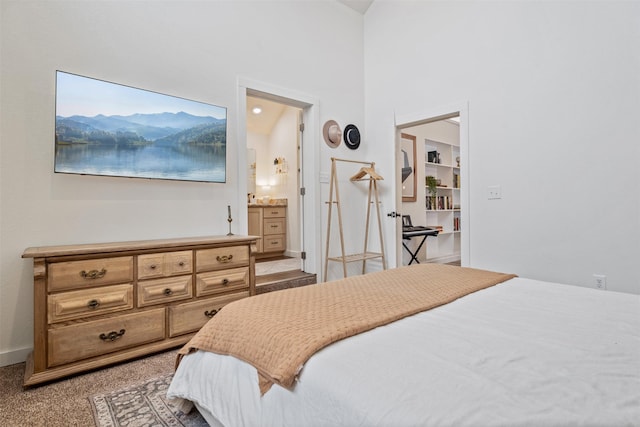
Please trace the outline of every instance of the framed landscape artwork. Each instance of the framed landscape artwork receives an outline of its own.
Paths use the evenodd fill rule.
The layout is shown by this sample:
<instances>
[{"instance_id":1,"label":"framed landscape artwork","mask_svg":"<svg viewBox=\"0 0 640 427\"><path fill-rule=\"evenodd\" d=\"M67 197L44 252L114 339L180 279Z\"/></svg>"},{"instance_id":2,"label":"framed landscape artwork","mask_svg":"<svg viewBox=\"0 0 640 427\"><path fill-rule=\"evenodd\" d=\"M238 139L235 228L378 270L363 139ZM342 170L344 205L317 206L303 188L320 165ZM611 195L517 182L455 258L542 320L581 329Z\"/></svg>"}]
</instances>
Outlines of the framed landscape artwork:
<instances>
[{"instance_id":1,"label":"framed landscape artwork","mask_svg":"<svg viewBox=\"0 0 640 427\"><path fill-rule=\"evenodd\" d=\"M417 200L416 189L417 184L416 167L416 137L412 135L401 133L401 153L402 171L401 175L402 185L402 202L414 202Z\"/></svg>"},{"instance_id":2,"label":"framed landscape artwork","mask_svg":"<svg viewBox=\"0 0 640 427\"><path fill-rule=\"evenodd\" d=\"M90 78L64 72L56 71L56 84L55 152L54 171L58 173L211 182L226 183L226 131L227 115L226 108Z\"/></svg>"}]
</instances>

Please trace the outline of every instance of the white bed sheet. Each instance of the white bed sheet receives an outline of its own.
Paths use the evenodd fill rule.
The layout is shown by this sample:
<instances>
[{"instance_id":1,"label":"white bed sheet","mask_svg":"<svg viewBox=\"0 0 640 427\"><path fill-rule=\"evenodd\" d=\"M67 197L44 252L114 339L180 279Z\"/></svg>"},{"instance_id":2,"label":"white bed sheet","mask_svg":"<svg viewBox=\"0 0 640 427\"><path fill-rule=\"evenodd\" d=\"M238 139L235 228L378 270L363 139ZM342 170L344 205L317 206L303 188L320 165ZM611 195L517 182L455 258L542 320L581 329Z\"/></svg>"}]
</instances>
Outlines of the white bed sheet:
<instances>
[{"instance_id":1,"label":"white bed sheet","mask_svg":"<svg viewBox=\"0 0 640 427\"><path fill-rule=\"evenodd\" d=\"M292 392L276 385L261 398L254 367L232 357L199 351L184 357L169 388L168 396L191 400L211 424L229 427L252 426L640 426L640 296L610 292L516 278L453 302L333 344L314 355L306 364Z\"/></svg>"}]
</instances>

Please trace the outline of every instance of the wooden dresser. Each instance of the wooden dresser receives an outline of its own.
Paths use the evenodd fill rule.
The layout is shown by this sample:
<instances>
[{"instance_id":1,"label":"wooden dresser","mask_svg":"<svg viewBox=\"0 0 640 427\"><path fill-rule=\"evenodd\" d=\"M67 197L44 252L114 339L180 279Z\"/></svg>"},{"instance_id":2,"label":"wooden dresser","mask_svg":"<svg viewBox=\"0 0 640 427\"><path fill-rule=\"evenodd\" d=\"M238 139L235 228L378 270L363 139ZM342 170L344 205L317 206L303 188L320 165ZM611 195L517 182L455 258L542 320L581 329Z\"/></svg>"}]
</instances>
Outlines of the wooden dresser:
<instances>
[{"instance_id":1,"label":"wooden dresser","mask_svg":"<svg viewBox=\"0 0 640 427\"><path fill-rule=\"evenodd\" d=\"M259 236L260 238L257 244L257 257L270 257L282 255L286 249L286 205L253 205L248 208L248 230L249 234Z\"/></svg>"},{"instance_id":2,"label":"wooden dresser","mask_svg":"<svg viewBox=\"0 0 640 427\"><path fill-rule=\"evenodd\" d=\"M211 237L171 239L27 248L22 258L34 258L34 350L27 360L24 385L29 386L185 344L197 331L227 303L255 294L255 266L256 236L217 236Z\"/></svg>"}]
</instances>

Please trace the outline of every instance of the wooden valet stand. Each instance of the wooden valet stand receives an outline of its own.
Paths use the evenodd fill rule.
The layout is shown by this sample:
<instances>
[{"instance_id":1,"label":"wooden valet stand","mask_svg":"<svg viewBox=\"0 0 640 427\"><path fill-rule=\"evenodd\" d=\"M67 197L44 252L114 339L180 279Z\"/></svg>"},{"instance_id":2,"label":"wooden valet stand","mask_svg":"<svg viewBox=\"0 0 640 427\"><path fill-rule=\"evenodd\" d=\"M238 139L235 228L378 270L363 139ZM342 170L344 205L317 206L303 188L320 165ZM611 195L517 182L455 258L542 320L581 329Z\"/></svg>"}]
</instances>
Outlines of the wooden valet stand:
<instances>
[{"instance_id":1,"label":"wooden valet stand","mask_svg":"<svg viewBox=\"0 0 640 427\"><path fill-rule=\"evenodd\" d=\"M381 223L380 206L377 182L384 178L375 171L375 163L334 158L332 157L331 175L330 182L330 190L328 215L326 249L325 258L324 275L323 277L326 282L328 270L328 261L336 261L341 262L343 266L343 274L346 279L347 275L347 263L362 261L362 273L365 274L366 261L371 259L382 258L382 268L386 270L386 262L384 254L383 236ZM354 175L350 178L350 182L367 181L369 182L363 253L345 255L344 237L337 172L336 162L344 162L365 165ZM376 210L380 243L380 252L371 252L368 247L369 241L369 231L371 211L372 197L376 200L374 200ZM341 255L332 257L329 256L333 205L336 205L337 211L340 241Z\"/></svg>"}]
</instances>

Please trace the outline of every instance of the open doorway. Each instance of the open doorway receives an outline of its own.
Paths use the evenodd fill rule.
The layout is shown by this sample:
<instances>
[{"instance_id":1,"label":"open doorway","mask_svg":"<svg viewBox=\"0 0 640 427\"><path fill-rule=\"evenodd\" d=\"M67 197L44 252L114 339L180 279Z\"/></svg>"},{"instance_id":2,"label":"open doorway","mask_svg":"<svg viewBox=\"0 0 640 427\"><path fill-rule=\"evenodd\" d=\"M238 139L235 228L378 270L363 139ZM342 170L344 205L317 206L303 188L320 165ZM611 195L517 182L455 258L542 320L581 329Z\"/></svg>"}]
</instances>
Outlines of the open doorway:
<instances>
[{"instance_id":1,"label":"open doorway","mask_svg":"<svg viewBox=\"0 0 640 427\"><path fill-rule=\"evenodd\" d=\"M303 200L304 188L302 151L303 143L303 109L284 100L275 100L271 97L265 97L258 93L247 92L246 101L247 181L248 223L248 234L258 236L256 260L256 286L259 293L287 287L315 283L315 274L305 273L304 226L304 207Z\"/></svg>"},{"instance_id":2,"label":"open doorway","mask_svg":"<svg viewBox=\"0 0 640 427\"><path fill-rule=\"evenodd\" d=\"M407 221L415 227L427 227L424 233L411 233L399 223L397 228L396 253L397 266L428 262L469 265L469 205L468 201L469 179L467 123L467 108L463 108L445 109L427 114L414 114L396 123L397 137L397 214L406 225ZM411 168L411 174L407 174L407 167ZM436 235L429 230L438 231Z\"/></svg>"}]
</instances>

